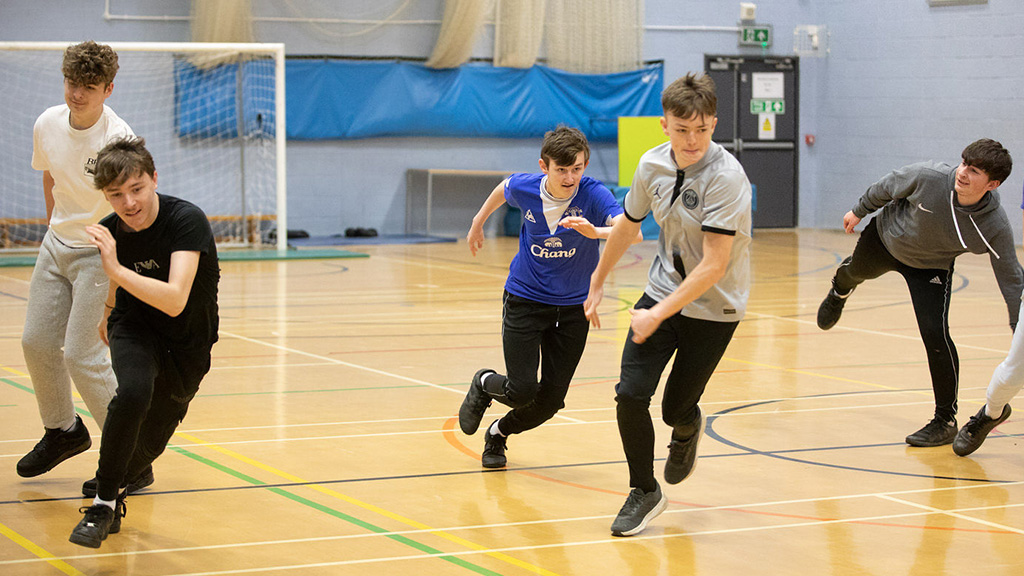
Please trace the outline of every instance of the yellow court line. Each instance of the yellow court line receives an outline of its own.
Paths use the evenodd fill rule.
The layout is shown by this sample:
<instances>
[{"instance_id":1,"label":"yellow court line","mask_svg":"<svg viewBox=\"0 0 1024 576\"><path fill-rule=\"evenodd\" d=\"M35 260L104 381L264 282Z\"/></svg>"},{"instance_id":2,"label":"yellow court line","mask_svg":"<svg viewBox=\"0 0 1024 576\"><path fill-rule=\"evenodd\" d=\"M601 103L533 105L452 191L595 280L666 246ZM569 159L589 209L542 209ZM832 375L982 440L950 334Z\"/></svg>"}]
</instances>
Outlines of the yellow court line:
<instances>
[{"instance_id":1,"label":"yellow court line","mask_svg":"<svg viewBox=\"0 0 1024 576\"><path fill-rule=\"evenodd\" d=\"M380 515L406 525L442 538L454 543L474 550L537 574L548 576L560 576L555 573L500 552L494 552L489 548L452 534L434 529L427 525L317 484L313 484L301 478L268 465L246 456L186 433L176 432L175 435L194 443L205 447L291 482L300 483L313 490Z\"/></svg>"},{"instance_id":2,"label":"yellow court line","mask_svg":"<svg viewBox=\"0 0 1024 576\"><path fill-rule=\"evenodd\" d=\"M8 527L0 522L0 534L1 534L36 556L42 559L62 572L70 576L85 576L85 574L60 559Z\"/></svg>"},{"instance_id":3,"label":"yellow court line","mask_svg":"<svg viewBox=\"0 0 1024 576\"><path fill-rule=\"evenodd\" d=\"M26 373L0 364L0 369L1 369L17 376L25 377L30 376Z\"/></svg>"}]
</instances>

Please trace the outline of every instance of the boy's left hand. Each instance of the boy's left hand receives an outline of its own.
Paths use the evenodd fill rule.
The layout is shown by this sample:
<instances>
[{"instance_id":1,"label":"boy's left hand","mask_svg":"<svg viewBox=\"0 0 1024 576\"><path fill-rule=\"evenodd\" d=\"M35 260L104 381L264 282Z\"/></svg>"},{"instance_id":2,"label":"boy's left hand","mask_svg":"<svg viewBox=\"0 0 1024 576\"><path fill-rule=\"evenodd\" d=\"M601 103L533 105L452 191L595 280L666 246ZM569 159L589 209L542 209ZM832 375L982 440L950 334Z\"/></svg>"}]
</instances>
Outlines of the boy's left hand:
<instances>
[{"instance_id":1,"label":"boy's left hand","mask_svg":"<svg viewBox=\"0 0 1024 576\"><path fill-rule=\"evenodd\" d=\"M562 219L559 223L559 225L565 228L570 228L578 232L585 237L592 239L596 239L598 236L594 225L587 220L586 218L573 216L569 216Z\"/></svg>"}]
</instances>

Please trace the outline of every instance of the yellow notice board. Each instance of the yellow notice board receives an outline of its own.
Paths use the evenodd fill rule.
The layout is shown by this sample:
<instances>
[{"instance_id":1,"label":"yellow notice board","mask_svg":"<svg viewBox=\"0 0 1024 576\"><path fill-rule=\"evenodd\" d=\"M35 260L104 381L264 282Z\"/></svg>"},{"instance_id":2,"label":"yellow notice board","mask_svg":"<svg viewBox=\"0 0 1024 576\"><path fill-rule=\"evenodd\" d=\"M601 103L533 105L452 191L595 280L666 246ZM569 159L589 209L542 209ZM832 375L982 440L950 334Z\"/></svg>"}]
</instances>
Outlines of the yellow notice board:
<instances>
[{"instance_id":1,"label":"yellow notice board","mask_svg":"<svg viewBox=\"0 0 1024 576\"><path fill-rule=\"evenodd\" d=\"M631 187L633 176L640 159L645 151L669 140L663 130L658 116L644 116L642 117L618 117L618 149L619 159L618 172L619 176L618 185L622 187Z\"/></svg>"}]
</instances>

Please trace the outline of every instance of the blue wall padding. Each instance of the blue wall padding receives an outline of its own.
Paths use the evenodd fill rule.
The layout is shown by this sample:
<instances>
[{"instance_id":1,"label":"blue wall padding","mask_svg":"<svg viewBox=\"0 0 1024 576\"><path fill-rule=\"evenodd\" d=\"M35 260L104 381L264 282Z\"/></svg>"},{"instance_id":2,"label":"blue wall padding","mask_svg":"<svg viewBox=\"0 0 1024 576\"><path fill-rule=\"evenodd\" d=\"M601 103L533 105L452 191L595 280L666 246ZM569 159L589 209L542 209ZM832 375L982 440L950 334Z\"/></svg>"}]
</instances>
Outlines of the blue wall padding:
<instances>
[{"instance_id":1,"label":"blue wall padding","mask_svg":"<svg viewBox=\"0 0 1024 576\"><path fill-rule=\"evenodd\" d=\"M207 70L202 70L181 59L177 59L174 64L175 74L175 102L178 137L211 138L238 138L237 104L238 78L238 64L223 64ZM242 104L245 136L273 137L275 133L274 64L272 60L255 60L242 63Z\"/></svg>"},{"instance_id":2,"label":"blue wall padding","mask_svg":"<svg viewBox=\"0 0 1024 576\"><path fill-rule=\"evenodd\" d=\"M538 65L528 69L503 68L471 63L454 69L435 70L418 63L398 61L370 61L335 59L295 59L286 61L287 133L289 139L306 140L347 139L392 136L478 137L519 138L539 137L561 123L580 128L593 141L615 141L618 116L661 115L660 96L663 85L663 64L648 64L641 70L610 74L575 74Z\"/></svg>"}]
</instances>

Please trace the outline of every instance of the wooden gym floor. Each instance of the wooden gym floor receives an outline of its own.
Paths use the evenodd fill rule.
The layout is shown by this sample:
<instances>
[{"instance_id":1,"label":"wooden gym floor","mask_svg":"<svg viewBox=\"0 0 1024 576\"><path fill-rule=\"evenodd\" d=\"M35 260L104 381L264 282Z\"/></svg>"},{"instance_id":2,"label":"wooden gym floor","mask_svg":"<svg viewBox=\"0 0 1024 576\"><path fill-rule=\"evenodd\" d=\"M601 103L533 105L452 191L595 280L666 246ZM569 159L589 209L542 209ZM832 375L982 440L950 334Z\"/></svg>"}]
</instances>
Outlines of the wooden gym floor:
<instances>
[{"instance_id":1,"label":"wooden gym floor","mask_svg":"<svg viewBox=\"0 0 1024 576\"><path fill-rule=\"evenodd\" d=\"M1019 575L1024 572L1024 460L1020 446L1024 423L1015 413L971 458L958 458L948 448L909 448L902 439L931 418L932 398L925 358L904 284L893 274L865 284L853 296L838 327L821 333L813 320L834 269L857 239L835 231L756 231L754 243L751 305L701 404L709 417L696 474L681 485L665 486L671 507L638 537L614 539L608 529L629 488L615 421L613 393L630 304L640 295L655 244L649 241L632 248L611 278L603 308L604 329L593 331L563 411L542 427L510 439L507 471L485 471L478 465L483 433L465 437L454 419L470 378L479 367L503 368L500 334L500 295L516 239L491 239L475 259L464 243L366 247L367 259L223 263L221 340L214 349L214 365L169 449L155 464L156 484L130 499L122 530L94 552L66 540L80 517L80 484L95 473L99 428L86 416L95 447L35 479L18 478L14 464L43 433L20 347L30 268L0 268L0 572L7 576L66 574L520 575L949 574ZM961 358L960 423L978 410L991 372L1007 351L1011 331L986 256L959 259L950 321ZM659 476L669 430L657 419ZM496 405L485 416L485 425L502 413Z\"/></svg>"}]
</instances>

